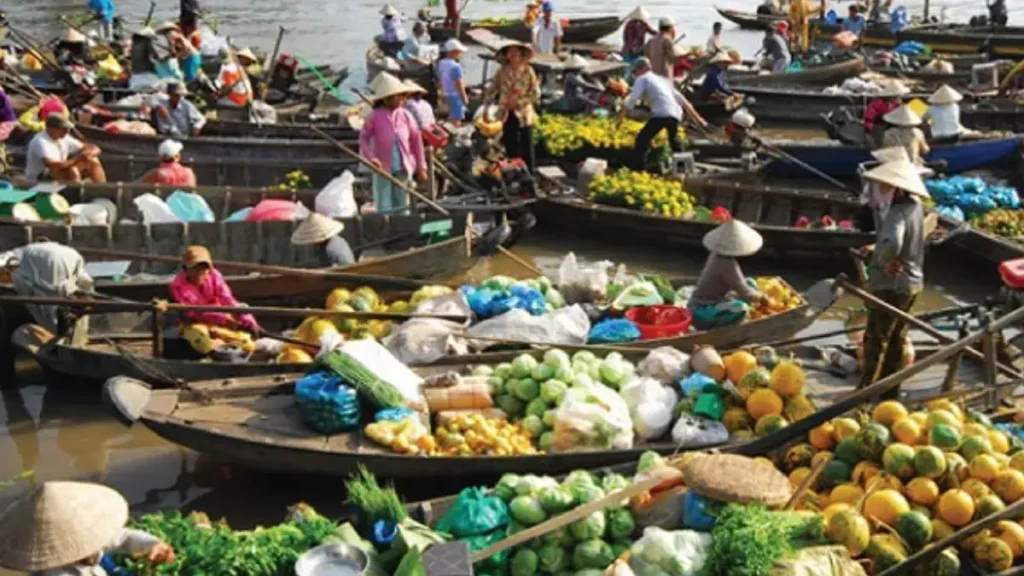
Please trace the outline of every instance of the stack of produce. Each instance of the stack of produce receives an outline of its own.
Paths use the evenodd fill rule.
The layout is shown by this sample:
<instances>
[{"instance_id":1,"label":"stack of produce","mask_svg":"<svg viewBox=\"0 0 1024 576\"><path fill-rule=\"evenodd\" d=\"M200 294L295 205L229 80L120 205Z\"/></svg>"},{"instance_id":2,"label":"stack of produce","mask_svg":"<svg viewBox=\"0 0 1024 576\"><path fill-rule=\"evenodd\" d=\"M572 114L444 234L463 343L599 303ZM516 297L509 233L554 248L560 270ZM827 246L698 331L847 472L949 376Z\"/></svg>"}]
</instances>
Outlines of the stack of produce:
<instances>
[{"instance_id":1,"label":"stack of produce","mask_svg":"<svg viewBox=\"0 0 1024 576\"><path fill-rule=\"evenodd\" d=\"M754 320L800 307L805 303L799 294L779 277L759 277L755 279L759 291L768 298L764 301L755 302L749 314L749 319Z\"/></svg>"},{"instance_id":2,"label":"stack of produce","mask_svg":"<svg viewBox=\"0 0 1024 576\"><path fill-rule=\"evenodd\" d=\"M590 183L588 199L595 202L615 206L641 210L650 213L668 217L681 218L691 218L694 214L694 198L684 191L682 180L675 178L666 178L655 176L647 172L639 172L625 168L621 168L611 173L599 176Z\"/></svg>"},{"instance_id":3,"label":"stack of produce","mask_svg":"<svg viewBox=\"0 0 1024 576\"><path fill-rule=\"evenodd\" d=\"M951 218L961 221L981 219L990 212L999 209L1006 212L1016 213L1020 207L1020 201L1015 188L1002 184L993 184L979 177L958 176L946 178L926 180L926 185L938 212Z\"/></svg>"},{"instance_id":4,"label":"stack of produce","mask_svg":"<svg viewBox=\"0 0 1024 576\"><path fill-rule=\"evenodd\" d=\"M970 225L976 229L1018 242L1024 243L1024 210L994 209L981 216L970 219Z\"/></svg>"},{"instance_id":5,"label":"stack of produce","mask_svg":"<svg viewBox=\"0 0 1024 576\"><path fill-rule=\"evenodd\" d=\"M280 190L288 190L307 189L312 187L312 182L310 178L305 172L300 169L296 169L286 174L284 180L276 186Z\"/></svg>"},{"instance_id":6,"label":"stack of produce","mask_svg":"<svg viewBox=\"0 0 1024 576\"><path fill-rule=\"evenodd\" d=\"M609 151L632 150L635 144L635 140L643 126L641 122L630 120L620 122L615 119L592 116L571 116L559 114L541 114L536 125L538 139L551 155L562 156L572 152L584 151L591 155ZM667 148L667 137L661 132L652 142L652 149Z\"/></svg>"}]
</instances>

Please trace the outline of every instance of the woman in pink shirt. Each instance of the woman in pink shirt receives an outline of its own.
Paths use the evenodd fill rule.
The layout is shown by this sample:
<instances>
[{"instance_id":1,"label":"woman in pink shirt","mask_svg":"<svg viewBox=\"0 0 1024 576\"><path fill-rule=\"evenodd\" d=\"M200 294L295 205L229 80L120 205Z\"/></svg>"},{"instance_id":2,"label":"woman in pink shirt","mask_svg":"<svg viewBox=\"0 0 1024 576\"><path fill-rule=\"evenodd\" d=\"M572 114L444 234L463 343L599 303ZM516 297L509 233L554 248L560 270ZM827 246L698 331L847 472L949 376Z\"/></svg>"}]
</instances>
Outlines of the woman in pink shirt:
<instances>
[{"instance_id":1,"label":"woman in pink shirt","mask_svg":"<svg viewBox=\"0 0 1024 576\"><path fill-rule=\"evenodd\" d=\"M420 181L426 180L426 163L421 132L413 115L404 105L408 96L412 91L411 87L388 73L382 72L374 82L377 88L371 99L374 108L360 132L360 152L378 168L390 174L400 181L409 182L413 176ZM373 194L376 213L408 213L409 200L406 192L381 175L373 174Z\"/></svg>"},{"instance_id":2,"label":"woman in pink shirt","mask_svg":"<svg viewBox=\"0 0 1024 576\"><path fill-rule=\"evenodd\" d=\"M157 184L171 186L196 187L196 178L194 172L189 168L181 164L181 152L184 145L174 140L166 140L158 147L158 153L161 159L161 164L148 172L143 176L143 182L151 184Z\"/></svg>"}]
</instances>

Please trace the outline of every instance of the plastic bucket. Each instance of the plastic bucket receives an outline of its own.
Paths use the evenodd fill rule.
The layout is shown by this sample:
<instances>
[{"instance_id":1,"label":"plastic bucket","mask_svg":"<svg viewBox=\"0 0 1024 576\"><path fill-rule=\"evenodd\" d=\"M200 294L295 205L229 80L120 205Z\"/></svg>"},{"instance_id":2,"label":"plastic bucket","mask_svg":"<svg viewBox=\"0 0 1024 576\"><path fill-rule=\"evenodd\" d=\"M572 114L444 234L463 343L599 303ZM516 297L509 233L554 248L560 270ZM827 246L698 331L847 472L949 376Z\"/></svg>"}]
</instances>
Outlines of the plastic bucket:
<instances>
[{"instance_id":1,"label":"plastic bucket","mask_svg":"<svg viewBox=\"0 0 1024 576\"><path fill-rule=\"evenodd\" d=\"M70 209L70 205L64 197L57 193L40 193L35 196L34 203L35 207L38 212L40 217L45 220L55 220L64 219L68 214Z\"/></svg>"},{"instance_id":2,"label":"plastic bucket","mask_svg":"<svg viewBox=\"0 0 1024 576\"><path fill-rule=\"evenodd\" d=\"M40 222L41 218L36 208L31 204L24 202L8 203L0 204L0 216L12 218L24 222Z\"/></svg>"},{"instance_id":3,"label":"plastic bucket","mask_svg":"<svg viewBox=\"0 0 1024 576\"><path fill-rule=\"evenodd\" d=\"M671 337L687 333L692 322L692 313L687 309L682 307L667 305L649 306L631 308L625 313L625 317L636 325L640 331L642 340Z\"/></svg>"}]
</instances>

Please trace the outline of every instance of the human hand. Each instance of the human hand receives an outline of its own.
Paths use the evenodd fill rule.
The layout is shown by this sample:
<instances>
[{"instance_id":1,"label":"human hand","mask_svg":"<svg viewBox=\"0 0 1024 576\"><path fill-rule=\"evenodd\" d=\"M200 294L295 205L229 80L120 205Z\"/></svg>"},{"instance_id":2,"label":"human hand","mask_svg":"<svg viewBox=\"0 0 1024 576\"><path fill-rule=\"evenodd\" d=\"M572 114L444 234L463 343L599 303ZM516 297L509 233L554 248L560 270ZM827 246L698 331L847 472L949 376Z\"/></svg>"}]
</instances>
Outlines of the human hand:
<instances>
[{"instance_id":1,"label":"human hand","mask_svg":"<svg viewBox=\"0 0 1024 576\"><path fill-rule=\"evenodd\" d=\"M164 542L160 542L153 547L147 555L146 560L152 564L167 564L173 562L175 559L175 554L173 548Z\"/></svg>"},{"instance_id":2,"label":"human hand","mask_svg":"<svg viewBox=\"0 0 1024 576\"><path fill-rule=\"evenodd\" d=\"M900 274L904 271L904 266L901 260L896 259L892 261L886 266L884 271L887 276L896 276Z\"/></svg>"},{"instance_id":3,"label":"human hand","mask_svg":"<svg viewBox=\"0 0 1024 576\"><path fill-rule=\"evenodd\" d=\"M377 159L372 159L370 163L371 163L371 165L379 170L383 170L383 165L381 161Z\"/></svg>"}]
</instances>

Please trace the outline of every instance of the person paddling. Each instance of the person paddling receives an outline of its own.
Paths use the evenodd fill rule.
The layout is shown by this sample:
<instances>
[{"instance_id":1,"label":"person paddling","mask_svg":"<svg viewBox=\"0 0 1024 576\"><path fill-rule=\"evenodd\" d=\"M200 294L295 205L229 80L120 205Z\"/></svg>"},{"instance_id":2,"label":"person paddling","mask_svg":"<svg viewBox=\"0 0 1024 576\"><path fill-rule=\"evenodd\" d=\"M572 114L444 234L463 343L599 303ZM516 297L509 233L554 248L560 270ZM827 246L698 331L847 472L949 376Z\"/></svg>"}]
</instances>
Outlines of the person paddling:
<instances>
[{"instance_id":1,"label":"person paddling","mask_svg":"<svg viewBox=\"0 0 1024 576\"><path fill-rule=\"evenodd\" d=\"M765 295L758 291L754 282L744 276L737 259L757 254L764 243L760 234L748 225L738 220L730 220L707 233L702 240L709 255L687 304L687 308L691 311L695 328L705 330L739 323L746 317L750 309L750 303L765 300Z\"/></svg>"}]
</instances>

